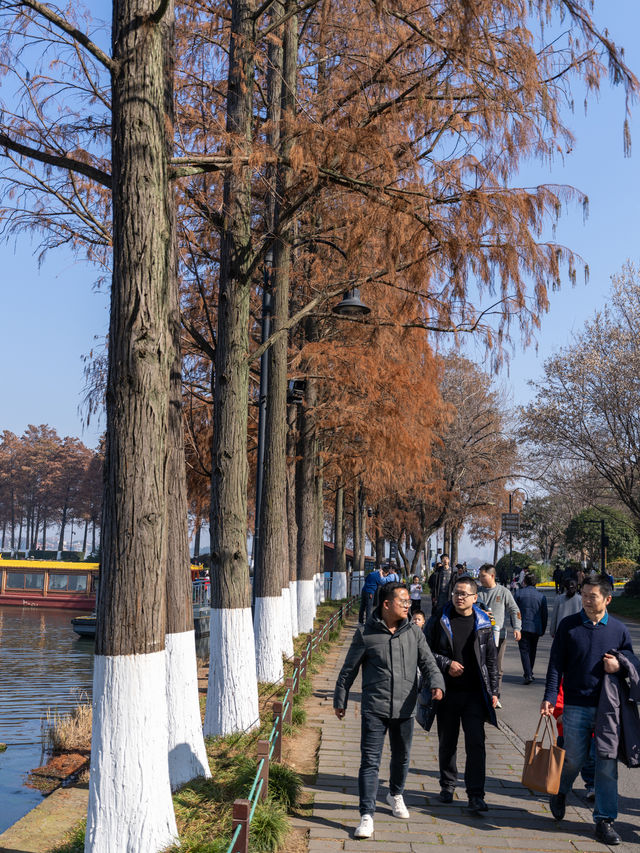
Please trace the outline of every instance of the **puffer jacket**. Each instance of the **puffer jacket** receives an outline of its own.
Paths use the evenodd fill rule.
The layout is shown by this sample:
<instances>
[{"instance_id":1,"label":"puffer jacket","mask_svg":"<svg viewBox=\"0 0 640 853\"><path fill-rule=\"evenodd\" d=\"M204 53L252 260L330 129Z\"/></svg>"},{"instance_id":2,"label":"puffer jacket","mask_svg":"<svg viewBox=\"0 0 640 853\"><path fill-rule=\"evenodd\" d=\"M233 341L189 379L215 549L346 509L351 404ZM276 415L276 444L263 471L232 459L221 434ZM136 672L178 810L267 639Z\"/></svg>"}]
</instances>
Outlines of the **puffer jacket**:
<instances>
[{"instance_id":1,"label":"puffer jacket","mask_svg":"<svg viewBox=\"0 0 640 853\"><path fill-rule=\"evenodd\" d=\"M474 604L473 611L475 618L475 632L474 645L475 655L481 677L482 688L486 709L486 719L497 727L497 718L491 702L491 697L498 694L498 681L497 652L490 619L482 609ZM453 639L450 618L449 618L453 605L448 603L439 618L431 618L425 628L426 636L438 666L442 673L446 673L452 661L453 649Z\"/></svg>"},{"instance_id":2,"label":"puffer jacket","mask_svg":"<svg viewBox=\"0 0 640 853\"><path fill-rule=\"evenodd\" d=\"M420 629L406 620L392 633L382 619L378 607L364 626L357 629L336 683L334 694L334 708L346 708L350 688L362 666L362 688L361 711L385 718L405 719L414 715L418 688L418 668L424 680L431 688L445 689L443 677Z\"/></svg>"}]
</instances>

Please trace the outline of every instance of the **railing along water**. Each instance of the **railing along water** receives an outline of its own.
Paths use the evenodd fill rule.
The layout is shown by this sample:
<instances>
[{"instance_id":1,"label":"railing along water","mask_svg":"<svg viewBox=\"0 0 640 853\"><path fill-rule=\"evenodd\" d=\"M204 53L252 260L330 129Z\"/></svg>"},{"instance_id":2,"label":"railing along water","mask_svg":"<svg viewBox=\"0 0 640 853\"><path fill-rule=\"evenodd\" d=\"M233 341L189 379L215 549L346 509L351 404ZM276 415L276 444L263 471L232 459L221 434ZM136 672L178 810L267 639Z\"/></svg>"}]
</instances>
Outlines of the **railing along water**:
<instances>
[{"instance_id":1,"label":"railing along water","mask_svg":"<svg viewBox=\"0 0 640 853\"><path fill-rule=\"evenodd\" d=\"M291 725L294 696L299 692L301 681L306 678L308 664L316 650L339 622L343 621L351 611L358 597L354 596L344 604L321 626L311 633L302 657L293 657L294 668L292 676L285 679L285 693L281 701L272 702L273 724L268 740L257 740L258 767L247 799L236 799L233 804L233 835L226 853L248 853L249 828L258 802L266 800L268 791L269 771L270 760L281 762L282 752L283 724Z\"/></svg>"}]
</instances>

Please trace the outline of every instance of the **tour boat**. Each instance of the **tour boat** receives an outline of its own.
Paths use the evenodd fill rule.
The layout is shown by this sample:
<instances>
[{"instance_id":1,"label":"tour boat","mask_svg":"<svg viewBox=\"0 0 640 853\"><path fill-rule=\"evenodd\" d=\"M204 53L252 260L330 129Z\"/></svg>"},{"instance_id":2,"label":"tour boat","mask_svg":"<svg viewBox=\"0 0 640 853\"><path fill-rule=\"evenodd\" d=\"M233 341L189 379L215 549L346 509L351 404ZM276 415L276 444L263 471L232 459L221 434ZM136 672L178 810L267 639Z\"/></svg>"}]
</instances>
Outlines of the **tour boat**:
<instances>
[{"instance_id":1,"label":"tour boat","mask_svg":"<svg viewBox=\"0 0 640 853\"><path fill-rule=\"evenodd\" d=\"M91 611L95 609L97 582L99 563L67 562L49 560L21 559L0 559L0 605L50 608Z\"/></svg>"}]
</instances>

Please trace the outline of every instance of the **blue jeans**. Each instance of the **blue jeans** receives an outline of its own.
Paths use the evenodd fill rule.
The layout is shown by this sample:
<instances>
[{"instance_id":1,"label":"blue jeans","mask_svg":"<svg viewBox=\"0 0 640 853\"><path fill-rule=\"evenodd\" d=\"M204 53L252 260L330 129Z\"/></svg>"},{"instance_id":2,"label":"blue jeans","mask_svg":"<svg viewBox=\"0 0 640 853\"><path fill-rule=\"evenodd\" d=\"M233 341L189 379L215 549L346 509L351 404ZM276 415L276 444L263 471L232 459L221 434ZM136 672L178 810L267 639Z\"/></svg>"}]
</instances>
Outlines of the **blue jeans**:
<instances>
[{"instance_id":1,"label":"blue jeans","mask_svg":"<svg viewBox=\"0 0 640 853\"><path fill-rule=\"evenodd\" d=\"M358 779L359 791L359 810L361 815L367 814L373 815L375 811L378 783L378 776L385 735L388 730L391 754L389 790L392 795L402 794L409 766L409 760L413 729L413 718L399 719L384 718L373 714L363 713L361 725L361 761Z\"/></svg>"},{"instance_id":2,"label":"blue jeans","mask_svg":"<svg viewBox=\"0 0 640 853\"><path fill-rule=\"evenodd\" d=\"M559 792L565 794L569 792L579 772L589 758L597 711L596 707L586 707L565 705L562 720L564 735L564 747L566 751ZM602 820L615 820L617 816L617 782L618 774L617 759L601 758L595 750L595 802L593 816L595 821Z\"/></svg>"}]
</instances>

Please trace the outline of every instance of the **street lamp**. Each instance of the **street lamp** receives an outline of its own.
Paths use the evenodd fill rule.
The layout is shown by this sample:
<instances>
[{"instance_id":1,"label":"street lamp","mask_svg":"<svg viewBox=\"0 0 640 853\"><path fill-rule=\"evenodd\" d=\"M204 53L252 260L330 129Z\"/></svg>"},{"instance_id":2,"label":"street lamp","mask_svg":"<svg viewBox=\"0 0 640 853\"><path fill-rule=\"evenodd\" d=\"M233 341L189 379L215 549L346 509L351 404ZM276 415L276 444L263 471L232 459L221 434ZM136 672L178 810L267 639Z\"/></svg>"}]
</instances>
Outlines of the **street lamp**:
<instances>
[{"instance_id":1,"label":"street lamp","mask_svg":"<svg viewBox=\"0 0 640 853\"><path fill-rule=\"evenodd\" d=\"M340 316L349 316L354 317L367 315L372 310L360 298L359 289L355 287L346 291L341 301L333 307L332 312Z\"/></svg>"},{"instance_id":2,"label":"street lamp","mask_svg":"<svg viewBox=\"0 0 640 853\"><path fill-rule=\"evenodd\" d=\"M512 497L516 492L521 491L525 494L525 505L529 500L527 491L521 487L517 487L509 492L509 513L512 514ZM509 580L510 582L513 576L512 567L512 533L510 530L509 535Z\"/></svg>"}]
</instances>

